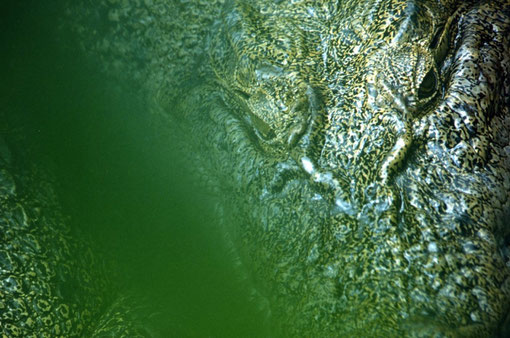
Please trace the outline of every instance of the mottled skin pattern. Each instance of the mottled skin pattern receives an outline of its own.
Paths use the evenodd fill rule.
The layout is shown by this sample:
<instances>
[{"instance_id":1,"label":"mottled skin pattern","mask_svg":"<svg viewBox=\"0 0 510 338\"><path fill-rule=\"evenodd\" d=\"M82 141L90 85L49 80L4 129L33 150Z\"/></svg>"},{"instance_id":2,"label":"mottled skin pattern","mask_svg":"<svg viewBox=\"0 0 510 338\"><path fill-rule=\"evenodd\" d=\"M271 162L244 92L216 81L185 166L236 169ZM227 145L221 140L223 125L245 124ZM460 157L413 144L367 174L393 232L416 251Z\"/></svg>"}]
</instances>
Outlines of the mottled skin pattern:
<instances>
[{"instance_id":1,"label":"mottled skin pattern","mask_svg":"<svg viewBox=\"0 0 510 338\"><path fill-rule=\"evenodd\" d=\"M104 279L98 278L101 264L95 259L90 248L72 238L69 227L59 208L51 180L48 175L18 154L14 154L3 139L0 139L0 334L4 337L59 337L80 336L89 332L91 323L105 306L105 302L100 291L108 286ZM80 263L76 264L75 258L79 255Z\"/></svg>"},{"instance_id":2,"label":"mottled skin pattern","mask_svg":"<svg viewBox=\"0 0 510 338\"><path fill-rule=\"evenodd\" d=\"M510 312L510 275L508 250L509 210L509 153L510 5L504 2L404 1L283 2L235 1L228 4L211 42L209 51L218 88L208 112L215 125L202 127L204 110L189 114L195 135L209 131L207 152L218 158L213 173L226 173L220 184L226 200L225 217L240 227L232 230L233 243L268 303L279 334L293 336L402 336L484 336L497 334ZM208 99L192 97L184 106Z\"/></svg>"},{"instance_id":3,"label":"mottled skin pattern","mask_svg":"<svg viewBox=\"0 0 510 338\"><path fill-rule=\"evenodd\" d=\"M156 112L168 119L168 128L188 154L194 172L219 198L218 210L233 248L267 314L274 336L335 337L342 336L484 337L508 334L510 297L509 219L510 215L510 4L506 1L232 1L220 6L212 2L105 1L100 8L112 23L95 30L75 16L85 47L100 56L106 68L136 81L151 101ZM165 8L175 10L170 26L164 18ZM208 31L208 38L195 34Z\"/></svg>"},{"instance_id":4,"label":"mottled skin pattern","mask_svg":"<svg viewBox=\"0 0 510 338\"><path fill-rule=\"evenodd\" d=\"M134 308L129 297L117 297L115 288L111 281L111 270L89 243L71 230L68 218L63 215L54 188L53 178L43 166L29 159L30 153L23 149L18 137L10 137L10 145L0 136L0 337L146 337L150 335L132 314Z\"/></svg>"}]
</instances>

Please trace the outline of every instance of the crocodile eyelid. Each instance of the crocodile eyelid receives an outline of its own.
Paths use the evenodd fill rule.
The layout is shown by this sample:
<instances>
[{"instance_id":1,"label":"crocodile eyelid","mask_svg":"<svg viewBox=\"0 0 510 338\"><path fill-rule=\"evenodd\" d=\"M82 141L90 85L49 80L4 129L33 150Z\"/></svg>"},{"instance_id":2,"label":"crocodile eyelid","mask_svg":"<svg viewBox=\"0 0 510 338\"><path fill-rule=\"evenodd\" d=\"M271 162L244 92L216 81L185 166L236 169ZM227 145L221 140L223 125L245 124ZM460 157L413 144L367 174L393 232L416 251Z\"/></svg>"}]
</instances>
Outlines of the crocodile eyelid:
<instances>
[{"instance_id":1,"label":"crocodile eyelid","mask_svg":"<svg viewBox=\"0 0 510 338\"><path fill-rule=\"evenodd\" d=\"M423 100L429 98L434 95L437 91L438 87L438 82L439 82L437 74L434 67L432 67L427 73L422 80L418 88L418 99Z\"/></svg>"},{"instance_id":2,"label":"crocodile eyelid","mask_svg":"<svg viewBox=\"0 0 510 338\"><path fill-rule=\"evenodd\" d=\"M247 93L241 90L237 89L236 88L235 93L236 93L244 99L246 100L250 99L251 96Z\"/></svg>"},{"instance_id":3,"label":"crocodile eyelid","mask_svg":"<svg viewBox=\"0 0 510 338\"><path fill-rule=\"evenodd\" d=\"M272 128L264 121L253 113L249 112L248 114L250 123L255 130L256 132L263 140L268 141L276 137L276 134Z\"/></svg>"}]
</instances>

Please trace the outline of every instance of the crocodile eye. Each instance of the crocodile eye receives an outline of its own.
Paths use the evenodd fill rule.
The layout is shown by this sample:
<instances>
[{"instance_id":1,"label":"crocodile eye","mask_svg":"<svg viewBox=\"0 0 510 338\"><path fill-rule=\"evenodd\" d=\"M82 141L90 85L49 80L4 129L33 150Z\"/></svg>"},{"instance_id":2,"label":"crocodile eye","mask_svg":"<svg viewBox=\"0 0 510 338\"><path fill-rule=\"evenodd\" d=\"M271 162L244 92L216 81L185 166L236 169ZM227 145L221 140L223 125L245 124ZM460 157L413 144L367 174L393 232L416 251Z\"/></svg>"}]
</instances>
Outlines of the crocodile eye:
<instances>
[{"instance_id":1,"label":"crocodile eye","mask_svg":"<svg viewBox=\"0 0 510 338\"><path fill-rule=\"evenodd\" d=\"M245 100L248 100L250 97L251 96L247 93L241 90L236 89L233 91Z\"/></svg>"},{"instance_id":2,"label":"crocodile eye","mask_svg":"<svg viewBox=\"0 0 510 338\"><path fill-rule=\"evenodd\" d=\"M254 114L250 113L249 116L250 123L255 130L257 135L266 141L270 141L272 139L276 137L276 134L272 128L264 121L260 118L258 117Z\"/></svg>"},{"instance_id":3,"label":"crocodile eye","mask_svg":"<svg viewBox=\"0 0 510 338\"><path fill-rule=\"evenodd\" d=\"M429 71L425 76L422 81L418 89L418 98L421 100L426 99L430 97L436 92L438 85L438 81L436 73L434 69L433 68L429 70Z\"/></svg>"},{"instance_id":4,"label":"crocodile eye","mask_svg":"<svg viewBox=\"0 0 510 338\"><path fill-rule=\"evenodd\" d=\"M276 137L276 134L272 128L263 120L254 114L246 107L246 116L244 116L244 121L253 128L253 130L257 136L266 141L270 141L272 139ZM234 92L240 98L245 101L249 100L251 96L247 93L241 90L235 89Z\"/></svg>"}]
</instances>

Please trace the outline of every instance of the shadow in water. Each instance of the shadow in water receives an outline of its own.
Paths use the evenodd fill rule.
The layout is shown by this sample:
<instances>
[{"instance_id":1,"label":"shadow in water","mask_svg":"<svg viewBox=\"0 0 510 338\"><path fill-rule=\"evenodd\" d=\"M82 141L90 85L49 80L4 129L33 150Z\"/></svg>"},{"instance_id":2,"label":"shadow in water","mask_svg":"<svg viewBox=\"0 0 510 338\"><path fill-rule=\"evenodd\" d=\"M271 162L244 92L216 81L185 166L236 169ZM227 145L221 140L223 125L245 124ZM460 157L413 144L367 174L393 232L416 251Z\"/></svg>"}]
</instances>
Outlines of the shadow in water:
<instances>
[{"instance_id":1,"label":"shadow in water","mask_svg":"<svg viewBox=\"0 0 510 338\"><path fill-rule=\"evenodd\" d=\"M211 201L206 194L191 188L192 178L184 174L190 171L166 142L165 137L156 134L151 125L151 117L142 101L110 85L110 81L98 72L96 66L84 57L71 37L62 36L57 27L63 11L62 3L4 2L1 9L4 17L0 25L2 75L0 102L3 108L3 123L0 131L8 137L9 133L22 133L25 144L38 150L35 160L51 167L58 183L57 187L64 210L71 218L72 225L76 232L91 238L99 249L116 264L119 286L148 300L148 310L159 313L156 325L164 336L219 337L238 336L261 336L261 316L248 300L248 294L239 281L216 224L212 221Z\"/></svg>"}]
</instances>

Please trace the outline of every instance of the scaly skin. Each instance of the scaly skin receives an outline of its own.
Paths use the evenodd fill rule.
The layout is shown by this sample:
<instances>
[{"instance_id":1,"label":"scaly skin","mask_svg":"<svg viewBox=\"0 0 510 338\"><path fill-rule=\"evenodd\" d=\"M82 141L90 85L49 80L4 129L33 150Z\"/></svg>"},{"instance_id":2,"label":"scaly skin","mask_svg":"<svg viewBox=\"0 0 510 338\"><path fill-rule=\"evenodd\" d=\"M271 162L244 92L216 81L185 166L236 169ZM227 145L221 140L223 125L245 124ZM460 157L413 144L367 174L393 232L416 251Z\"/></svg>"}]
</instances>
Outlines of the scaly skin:
<instances>
[{"instance_id":1,"label":"scaly skin","mask_svg":"<svg viewBox=\"0 0 510 338\"><path fill-rule=\"evenodd\" d=\"M229 3L208 48L217 82L216 102L211 98L209 114L214 126L203 126L203 111L190 113L194 135L204 135L202 128L208 131L206 140L219 140L205 149L219 159L209 175L220 173L219 186L225 198L227 224L235 224L233 243L262 293L268 297L277 332L286 336L429 336L484 336L497 334L509 312L510 276L508 264L509 166L509 54L510 7L506 2L368 1L279 3L242 1ZM194 97L182 106L194 106Z\"/></svg>"},{"instance_id":2,"label":"scaly skin","mask_svg":"<svg viewBox=\"0 0 510 338\"><path fill-rule=\"evenodd\" d=\"M0 337L147 337L152 335L147 329L150 325L138 313L139 306L130 294L119 295L118 288L112 281L112 270L90 242L81 236L79 231L72 231L68 219L62 212L54 186L53 177L43 165L30 159L32 152L25 149L25 143L20 142L20 137L10 135L9 144L0 136Z\"/></svg>"},{"instance_id":3,"label":"scaly skin","mask_svg":"<svg viewBox=\"0 0 510 338\"><path fill-rule=\"evenodd\" d=\"M101 57L107 69L113 69L136 81L154 104L154 110L165 117L179 147L185 148L197 177L219 196L219 211L232 246L268 311L274 336L334 337L343 336L395 336L484 337L507 333L510 296L509 240L510 196L510 42L510 4L506 1L226 1L222 7L197 1L181 3L133 2L132 6L113 1L101 5L113 24L93 36L85 19L77 25L87 47ZM170 21L165 21L165 10L174 11ZM210 35L196 35L210 30Z\"/></svg>"},{"instance_id":4,"label":"scaly skin","mask_svg":"<svg viewBox=\"0 0 510 338\"><path fill-rule=\"evenodd\" d=\"M62 214L49 175L28 160L18 152L13 152L4 140L0 138L0 312L0 333L2 337L65 337L91 335L90 327L107 305L107 299L104 292L111 289L100 263L86 244L72 237L68 221ZM78 263L75 257L80 257Z\"/></svg>"}]
</instances>

